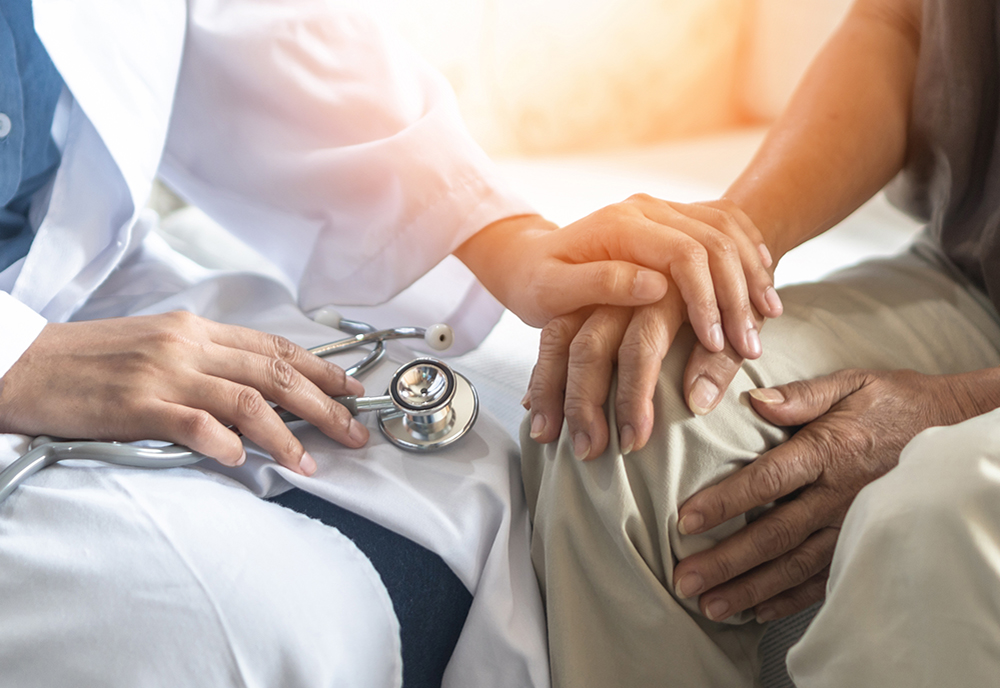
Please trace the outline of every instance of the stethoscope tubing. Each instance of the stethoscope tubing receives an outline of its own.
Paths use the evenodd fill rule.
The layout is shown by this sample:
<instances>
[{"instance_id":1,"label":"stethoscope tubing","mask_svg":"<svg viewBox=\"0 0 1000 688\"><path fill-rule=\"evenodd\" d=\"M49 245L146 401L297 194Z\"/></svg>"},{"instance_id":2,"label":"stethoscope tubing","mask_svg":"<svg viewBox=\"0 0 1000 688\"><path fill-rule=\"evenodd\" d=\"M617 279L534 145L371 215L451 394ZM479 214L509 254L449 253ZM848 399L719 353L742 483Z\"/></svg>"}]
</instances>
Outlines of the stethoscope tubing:
<instances>
[{"instance_id":1,"label":"stethoscope tubing","mask_svg":"<svg viewBox=\"0 0 1000 688\"><path fill-rule=\"evenodd\" d=\"M161 447L143 447L129 444L84 440L57 441L52 438L43 436L35 439L27 452L0 473L0 504L15 490L20 483L44 468L64 460L94 460L109 464L143 468L171 468L191 465L203 460L205 456L180 445L169 445Z\"/></svg>"}]
</instances>

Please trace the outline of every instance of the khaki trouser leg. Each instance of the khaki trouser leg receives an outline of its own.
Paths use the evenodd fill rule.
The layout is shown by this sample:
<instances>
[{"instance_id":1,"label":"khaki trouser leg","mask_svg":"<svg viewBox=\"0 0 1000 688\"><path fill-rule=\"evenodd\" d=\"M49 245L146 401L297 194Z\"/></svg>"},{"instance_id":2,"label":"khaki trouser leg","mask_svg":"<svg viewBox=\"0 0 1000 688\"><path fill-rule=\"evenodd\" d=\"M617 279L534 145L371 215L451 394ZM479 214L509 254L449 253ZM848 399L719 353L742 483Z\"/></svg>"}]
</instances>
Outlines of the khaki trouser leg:
<instances>
[{"instance_id":1,"label":"khaki trouser leg","mask_svg":"<svg viewBox=\"0 0 1000 688\"><path fill-rule=\"evenodd\" d=\"M788 654L788 668L799 688L980 688L1000 684L1000 409L955 425L928 429L912 440L901 454L899 466L860 492L842 526L827 588L827 601L801 641Z\"/></svg>"},{"instance_id":2,"label":"khaki trouser leg","mask_svg":"<svg viewBox=\"0 0 1000 688\"><path fill-rule=\"evenodd\" d=\"M680 395L681 374L694 339L689 328L681 332L666 359L654 401L657 416L653 435L646 447L625 457L620 454L613 406L606 407L612 433L605 455L586 463L575 461L567 433L547 446L532 442L522 426L523 475L534 524L532 557L546 603L554 685L558 688L670 686L752 686L758 681L757 646L764 629L747 614L724 623L711 622L698 613L696 600L679 600L673 593L673 568L680 559L710 546L745 525L748 517L739 517L699 536L680 536L676 529L678 507L696 491L723 478L785 439L788 433L763 421L748 405L748 389L815 377L846 368L913 369L930 374L952 373L1000 365L1000 328L989 305L946 275L934 262L911 253L894 259L868 262L821 283L791 287L781 291L786 313L763 328L764 357L744 365L717 410L705 417L693 417Z\"/></svg>"}]
</instances>

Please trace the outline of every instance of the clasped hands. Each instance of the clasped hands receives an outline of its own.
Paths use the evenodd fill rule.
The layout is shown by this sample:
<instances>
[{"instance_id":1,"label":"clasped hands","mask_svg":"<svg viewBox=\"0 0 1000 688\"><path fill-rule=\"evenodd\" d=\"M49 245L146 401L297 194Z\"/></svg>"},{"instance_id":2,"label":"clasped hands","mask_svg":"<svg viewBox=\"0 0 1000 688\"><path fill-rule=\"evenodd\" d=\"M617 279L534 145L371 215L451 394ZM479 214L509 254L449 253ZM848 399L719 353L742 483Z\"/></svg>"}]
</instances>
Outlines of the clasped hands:
<instances>
[{"instance_id":1,"label":"clasped hands","mask_svg":"<svg viewBox=\"0 0 1000 688\"><path fill-rule=\"evenodd\" d=\"M841 523L858 491L896 465L903 446L924 428L959 422L989 409L976 409L969 376L929 376L910 371L845 370L828 376L750 392L753 408L766 420L779 426L800 428L791 439L719 483L696 494L680 507L678 526L682 534L698 534L759 507L774 505L752 523L708 550L689 556L676 566L673 579L678 597L700 596L700 609L708 618L719 621L751 608L760 622L790 615L822 599ZM749 219L730 203L680 205L639 196L619 205L636 205L645 214L701 243L700 248L681 242L679 248L690 252L671 266L668 291L658 303L634 308L594 306L552 320L542 331L539 355L524 402L531 415L531 436L539 442L555 441L565 420L576 458L591 461L605 450L609 437L603 406L608 395L613 366L618 366L618 389L614 400L622 455L642 447L651 435L653 419L652 397L662 361L679 327L688 319L698 337L683 376L684 395L692 412L701 416L714 409L745 359L762 355L758 331L766 317L777 317L782 309L768 270L774 266L760 234ZM727 341L720 341L720 319ZM714 289L718 299L705 296Z\"/></svg>"}]
</instances>

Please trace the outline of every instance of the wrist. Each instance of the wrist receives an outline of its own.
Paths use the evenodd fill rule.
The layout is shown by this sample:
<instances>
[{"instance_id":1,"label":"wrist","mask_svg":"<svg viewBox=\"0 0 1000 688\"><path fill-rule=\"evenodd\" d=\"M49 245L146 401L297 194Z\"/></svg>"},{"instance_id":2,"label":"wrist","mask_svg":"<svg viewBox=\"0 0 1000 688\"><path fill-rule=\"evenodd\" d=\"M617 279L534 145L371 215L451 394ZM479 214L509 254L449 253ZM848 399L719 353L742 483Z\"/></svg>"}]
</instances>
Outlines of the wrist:
<instances>
[{"instance_id":1,"label":"wrist","mask_svg":"<svg viewBox=\"0 0 1000 688\"><path fill-rule=\"evenodd\" d=\"M955 418L951 420L951 424L960 422L987 413L1000 407L1000 368L991 368L957 375L946 376L945 381L949 393L954 402L955 412Z\"/></svg>"},{"instance_id":2,"label":"wrist","mask_svg":"<svg viewBox=\"0 0 1000 688\"><path fill-rule=\"evenodd\" d=\"M557 226L538 215L521 215L502 219L484 227L468 239L453 252L495 296L499 297L495 290L503 281L502 275L510 273L507 255L523 255L524 249L523 242L535 236L555 230Z\"/></svg>"}]
</instances>

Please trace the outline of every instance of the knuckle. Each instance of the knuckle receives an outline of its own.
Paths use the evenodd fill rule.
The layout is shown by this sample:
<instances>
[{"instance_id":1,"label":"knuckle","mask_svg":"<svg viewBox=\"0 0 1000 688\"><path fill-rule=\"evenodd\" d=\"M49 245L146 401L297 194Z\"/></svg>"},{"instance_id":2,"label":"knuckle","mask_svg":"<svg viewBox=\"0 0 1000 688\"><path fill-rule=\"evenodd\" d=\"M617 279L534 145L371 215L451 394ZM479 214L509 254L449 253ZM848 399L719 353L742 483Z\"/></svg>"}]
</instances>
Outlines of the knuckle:
<instances>
[{"instance_id":1,"label":"knuckle","mask_svg":"<svg viewBox=\"0 0 1000 688\"><path fill-rule=\"evenodd\" d=\"M237 393L235 403L236 412L240 417L254 419L260 419L270 408L261 395L257 390L249 387L242 387Z\"/></svg>"},{"instance_id":2,"label":"knuckle","mask_svg":"<svg viewBox=\"0 0 1000 688\"><path fill-rule=\"evenodd\" d=\"M295 457L300 455L302 450L299 441L288 431L284 440L279 450L281 455L285 457Z\"/></svg>"},{"instance_id":3,"label":"knuckle","mask_svg":"<svg viewBox=\"0 0 1000 688\"><path fill-rule=\"evenodd\" d=\"M296 345L286 338L279 335L268 334L268 345L273 357L285 361L291 361L297 356L299 349Z\"/></svg>"},{"instance_id":4,"label":"knuckle","mask_svg":"<svg viewBox=\"0 0 1000 688\"><path fill-rule=\"evenodd\" d=\"M273 358L268 360L268 375L271 383L276 391L280 393L286 393L296 390L298 379L298 374L295 368L285 360L280 358Z\"/></svg>"},{"instance_id":5,"label":"knuckle","mask_svg":"<svg viewBox=\"0 0 1000 688\"><path fill-rule=\"evenodd\" d=\"M328 362L324 360L325 367L334 382L340 387L345 386L348 382L348 376L345 368L335 364Z\"/></svg>"},{"instance_id":6,"label":"knuckle","mask_svg":"<svg viewBox=\"0 0 1000 688\"><path fill-rule=\"evenodd\" d=\"M567 394L564 404L564 414L566 418L572 422L589 420L592 414L595 405L581 396L573 394Z\"/></svg>"},{"instance_id":7,"label":"knuckle","mask_svg":"<svg viewBox=\"0 0 1000 688\"><path fill-rule=\"evenodd\" d=\"M717 580L724 581L731 580L743 572L735 560L730 556L721 556L717 558L715 568L716 568Z\"/></svg>"},{"instance_id":8,"label":"knuckle","mask_svg":"<svg viewBox=\"0 0 1000 688\"><path fill-rule=\"evenodd\" d=\"M199 409L191 409L181 416L178 431L184 439L184 444L190 444L192 440L202 440L208 437L212 434L212 430L217 421L206 411Z\"/></svg>"},{"instance_id":9,"label":"knuckle","mask_svg":"<svg viewBox=\"0 0 1000 688\"><path fill-rule=\"evenodd\" d=\"M720 209L719 228L731 237L745 235L742 227L735 217L729 211Z\"/></svg>"},{"instance_id":10,"label":"knuckle","mask_svg":"<svg viewBox=\"0 0 1000 688\"><path fill-rule=\"evenodd\" d=\"M706 237L705 242L706 248L712 253L723 260L730 261L738 258L738 248L735 241L721 233L711 233Z\"/></svg>"},{"instance_id":11,"label":"knuckle","mask_svg":"<svg viewBox=\"0 0 1000 688\"><path fill-rule=\"evenodd\" d=\"M169 327L177 329L188 329L193 328L199 325L201 318L188 311L180 310L172 311L161 316Z\"/></svg>"},{"instance_id":12,"label":"knuckle","mask_svg":"<svg viewBox=\"0 0 1000 688\"><path fill-rule=\"evenodd\" d=\"M635 193L629 196L626 200L627 203L642 204L654 201L653 197L646 193L638 192L640 193Z\"/></svg>"},{"instance_id":13,"label":"knuckle","mask_svg":"<svg viewBox=\"0 0 1000 688\"><path fill-rule=\"evenodd\" d=\"M765 585L754 576L748 576L739 582L738 593L742 601L739 606L745 608L753 606L767 597Z\"/></svg>"},{"instance_id":14,"label":"knuckle","mask_svg":"<svg viewBox=\"0 0 1000 688\"><path fill-rule=\"evenodd\" d=\"M726 506L726 502L721 493L714 491L709 491L702 494L700 501L697 505L698 510L704 513L711 523L721 523L728 519L728 515Z\"/></svg>"},{"instance_id":15,"label":"knuckle","mask_svg":"<svg viewBox=\"0 0 1000 688\"><path fill-rule=\"evenodd\" d=\"M680 248L680 252L683 257L683 260L695 267L700 267L707 266L708 262L708 250L702 243L690 238L685 238L682 242Z\"/></svg>"},{"instance_id":16,"label":"knuckle","mask_svg":"<svg viewBox=\"0 0 1000 688\"><path fill-rule=\"evenodd\" d=\"M789 553L783 563L784 576L791 584L796 585L809 579L815 572L815 556L800 548Z\"/></svg>"},{"instance_id":17,"label":"knuckle","mask_svg":"<svg viewBox=\"0 0 1000 688\"><path fill-rule=\"evenodd\" d=\"M348 410L343 406L334 401L329 397L326 403L326 415L327 421L333 431L345 433L348 431L352 416Z\"/></svg>"},{"instance_id":18,"label":"knuckle","mask_svg":"<svg viewBox=\"0 0 1000 688\"><path fill-rule=\"evenodd\" d=\"M559 317L552 320L543 327L540 336L540 352L550 353L555 352L561 352L566 350L576 331L570 319L563 317Z\"/></svg>"},{"instance_id":19,"label":"knuckle","mask_svg":"<svg viewBox=\"0 0 1000 688\"><path fill-rule=\"evenodd\" d=\"M776 461L757 461L752 466L752 479L749 485L750 499L755 503L763 504L774 501L781 495L785 470L782 465Z\"/></svg>"},{"instance_id":20,"label":"knuckle","mask_svg":"<svg viewBox=\"0 0 1000 688\"><path fill-rule=\"evenodd\" d=\"M759 527L751 529L751 542L760 557L768 559L791 550L797 542L796 531L795 527L779 514L772 513L766 520L762 519L758 521Z\"/></svg>"},{"instance_id":21,"label":"knuckle","mask_svg":"<svg viewBox=\"0 0 1000 688\"><path fill-rule=\"evenodd\" d=\"M566 370L551 370L540 361L535 365L529 385L529 389L531 393L532 408L539 402L547 403L555 390L561 395L564 391L562 388Z\"/></svg>"},{"instance_id":22,"label":"knuckle","mask_svg":"<svg viewBox=\"0 0 1000 688\"><path fill-rule=\"evenodd\" d=\"M624 339L619 348L619 360L632 362L648 360L662 361L668 351L669 333L662 323L648 323L644 326L639 328Z\"/></svg>"},{"instance_id":23,"label":"knuckle","mask_svg":"<svg viewBox=\"0 0 1000 688\"><path fill-rule=\"evenodd\" d=\"M612 225L627 219L635 217L642 212L636 206L636 204L628 201L621 202L609 205L595 212L593 216L602 224Z\"/></svg>"},{"instance_id":24,"label":"knuckle","mask_svg":"<svg viewBox=\"0 0 1000 688\"><path fill-rule=\"evenodd\" d=\"M593 328L587 328L580 331L573 339L569 348L569 356L576 364L586 366L607 358L612 348L607 338L600 332Z\"/></svg>"}]
</instances>

